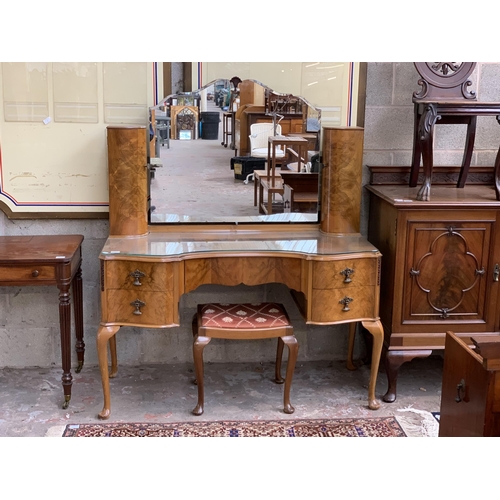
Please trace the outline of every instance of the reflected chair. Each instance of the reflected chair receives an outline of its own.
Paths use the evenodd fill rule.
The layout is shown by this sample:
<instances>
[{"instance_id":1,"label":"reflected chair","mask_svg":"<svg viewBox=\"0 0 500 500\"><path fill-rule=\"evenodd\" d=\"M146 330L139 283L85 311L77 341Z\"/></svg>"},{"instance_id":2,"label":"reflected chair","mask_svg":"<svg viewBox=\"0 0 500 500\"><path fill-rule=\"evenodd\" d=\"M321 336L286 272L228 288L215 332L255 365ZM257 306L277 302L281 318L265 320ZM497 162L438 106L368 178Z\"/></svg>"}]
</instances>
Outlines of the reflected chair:
<instances>
[{"instance_id":1,"label":"reflected chair","mask_svg":"<svg viewBox=\"0 0 500 500\"><path fill-rule=\"evenodd\" d=\"M265 123L255 123L250 126L250 133L249 137L250 141L250 155L251 157L268 159L268 138L274 135L274 127L272 123L267 122ZM280 148L277 148L275 154L277 159L282 160L285 156L285 151ZM243 184L248 184L249 181L254 179L253 173L250 173L245 180ZM276 126L276 135L281 135L281 127L278 123Z\"/></svg>"},{"instance_id":2,"label":"reflected chair","mask_svg":"<svg viewBox=\"0 0 500 500\"><path fill-rule=\"evenodd\" d=\"M202 415L204 410L204 380L203 351L206 345L214 338L240 340L278 338L274 381L279 384L284 383L284 412L290 414L294 412L294 408L290 403L290 388L298 353L298 343L293 333L293 327L283 306L277 303L231 304L209 303L211 304L199 304L192 325L194 338L193 347L193 354L198 392L198 402L192 413L196 415ZM281 370L282 356L285 343L288 347L288 358L285 380L281 376Z\"/></svg>"}]
</instances>

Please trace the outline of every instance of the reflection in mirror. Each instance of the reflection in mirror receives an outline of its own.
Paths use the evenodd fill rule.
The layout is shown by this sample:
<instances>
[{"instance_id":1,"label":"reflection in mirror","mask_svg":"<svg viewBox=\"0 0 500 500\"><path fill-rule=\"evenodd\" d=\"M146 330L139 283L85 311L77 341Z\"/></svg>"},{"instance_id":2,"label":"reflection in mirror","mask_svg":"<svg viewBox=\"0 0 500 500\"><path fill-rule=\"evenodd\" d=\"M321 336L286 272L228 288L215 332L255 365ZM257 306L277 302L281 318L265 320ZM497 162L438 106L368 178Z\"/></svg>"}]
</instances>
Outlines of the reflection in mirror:
<instances>
[{"instance_id":1,"label":"reflection in mirror","mask_svg":"<svg viewBox=\"0 0 500 500\"><path fill-rule=\"evenodd\" d=\"M150 110L151 123L155 131L150 148L151 163L150 188L150 223L236 223L275 222L317 222L319 206L319 156L321 125L321 110L300 96L280 93L255 80L241 80L237 77L230 80L214 80L196 91L169 95Z\"/></svg>"}]
</instances>

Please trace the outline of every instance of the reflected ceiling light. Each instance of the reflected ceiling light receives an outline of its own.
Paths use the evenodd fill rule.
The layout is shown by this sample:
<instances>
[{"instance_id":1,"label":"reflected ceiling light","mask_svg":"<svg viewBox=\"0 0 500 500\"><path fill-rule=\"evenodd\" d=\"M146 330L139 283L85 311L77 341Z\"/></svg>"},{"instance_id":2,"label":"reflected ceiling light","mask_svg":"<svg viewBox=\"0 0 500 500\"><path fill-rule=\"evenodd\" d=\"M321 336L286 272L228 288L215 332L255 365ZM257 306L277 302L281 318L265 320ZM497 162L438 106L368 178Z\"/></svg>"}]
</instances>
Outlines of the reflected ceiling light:
<instances>
[{"instance_id":1,"label":"reflected ceiling light","mask_svg":"<svg viewBox=\"0 0 500 500\"><path fill-rule=\"evenodd\" d=\"M345 64L340 64L338 65L328 66L317 68L320 69L327 69L343 67L344 65Z\"/></svg>"},{"instance_id":2,"label":"reflected ceiling light","mask_svg":"<svg viewBox=\"0 0 500 500\"><path fill-rule=\"evenodd\" d=\"M319 64L321 63L317 62L315 63L314 63L304 66L307 68L318 65Z\"/></svg>"},{"instance_id":3,"label":"reflected ceiling light","mask_svg":"<svg viewBox=\"0 0 500 500\"><path fill-rule=\"evenodd\" d=\"M312 82L307 85L310 86L318 83L318 81L314 81L316 82Z\"/></svg>"},{"instance_id":4,"label":"reflected ceiling light","mask_svg":"<svg viewBox=\"0 0 500 500\"><path fill-rule=\"evenodd\" d=\"M337 78L338 77L332 77L327 79L329 82L329 80L333 80Z\"/></svg>"}]
</instances>

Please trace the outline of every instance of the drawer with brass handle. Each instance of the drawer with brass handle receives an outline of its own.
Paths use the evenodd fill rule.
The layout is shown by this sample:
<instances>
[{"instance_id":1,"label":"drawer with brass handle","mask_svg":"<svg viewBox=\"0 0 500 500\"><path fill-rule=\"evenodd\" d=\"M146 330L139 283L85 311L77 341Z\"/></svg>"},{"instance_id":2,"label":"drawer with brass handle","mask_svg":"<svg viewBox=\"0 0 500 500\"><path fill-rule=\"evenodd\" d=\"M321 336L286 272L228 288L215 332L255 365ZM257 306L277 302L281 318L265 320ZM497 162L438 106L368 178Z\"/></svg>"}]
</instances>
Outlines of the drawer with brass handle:
<instances>
[{"instance_id":1,"label":"drawer with brass handle","mask_svg":"<svg viewBox=\"0 0 500 500\"><path fill-rule=\"evenodd\" d=\"M145 291L165 291L173 288L173 263L156 263L133 261L105 261L105 289L121 289L126 290L139 289Z\"/></svg>"},{"instance_id":2,"label":"drawer with brass handle","mask_svg":"<svg viewBox=\"0 0 500 500\"><path fill-rule=\"evenodd\" d=\"M314 323L327 323L330 321L345 321L366 318L376 317L376 287L372 286L361 286L348 289L348 293L342 289L318 290L313 290L311 305L312 309L311 314L311 321Z\"/></svg>"},{"instance_id":3,"label":"drawer with brass handle","mask_svg":"<svg viewBox=\"0 0 500 500\"><path fill-rule=\"evenodd\" d=\"M125 325L128 324L154 327L175 325L174 320L174 307L178 307L176 302L175 305L169 292L144 292L141 290L139 294L134 290L107 290L103 295L104 299L103 306L103 315L107 323L113 323Z\"/></svg>"},{"instance_id":4,"label":"drawer with brass handle","mask_svg":"<svg viewBox=\"0 0 500 500\"><path fill-rule=\"evenodd\" d=\"M349 286L359 286L374 285L377 279L378 259L374 258L370 259L345 259L337 261L323 262L313 262L313 279L312 283L313 289L328 289Z\"/></svg>"}]
</instances>

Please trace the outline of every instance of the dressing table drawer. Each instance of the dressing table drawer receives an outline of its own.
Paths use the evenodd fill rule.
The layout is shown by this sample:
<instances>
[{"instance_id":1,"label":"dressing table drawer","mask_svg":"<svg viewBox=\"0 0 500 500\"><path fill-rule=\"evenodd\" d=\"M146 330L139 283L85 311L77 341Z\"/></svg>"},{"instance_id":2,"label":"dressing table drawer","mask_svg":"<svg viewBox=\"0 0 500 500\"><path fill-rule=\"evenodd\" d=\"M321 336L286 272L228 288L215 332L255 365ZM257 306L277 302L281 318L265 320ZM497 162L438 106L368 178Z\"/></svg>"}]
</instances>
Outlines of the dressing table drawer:
<instances>
[{"instance_id":1,"label":"dressing table drawer","mask_svg":"<svg viewBox=\"0 0 500 500\"><path fill-rule=\"evenodd\" d=\"M314 323L323 323L359 320L363 318L370 318L378 316L376 309L378 289L374 286L358 286L356 287L318 290L313 289L312 294L312 302L311 321Z\"/></svg>"},{"instance_id":2,"label":"dressing table drawer","mask_svg":"<svg viewBox=\"0 0 500 500\"><path fill-rule=\"evenodd\" d=\"M0 266L0 281L4 282L15 281L22 281L35 283L41 281L55 281L56 277L56 265L40 265L30 264L32 265L15 266L11 265L5 266Z\"/></svg>"},{"instance_id":3,"label":"dressing table drawer","mask_svg":"<svg viewBox=\"0 0 500 500\"><path fill-rule=\"evenodd\" d=\"M135 261L128 261L107 261L105 264L105 289L112 289L146 291L153 291L164 292L173 288L173 264L160 262L156 263Z\"/></svg>"},{"instance_id":4,"label":"dressing table drawer","mask_svg":"<svg viewBox=\"0 0 500 500\"><path fill-rule=\"evenodd\" d=\"M372 258L364 258L360 259L348 259L336 261L324 262L313 262L313 281L312 285L313 289L322 290L347 287L374 285L377 281L378 259Z\"/></svg>"},{"instance_id":5,"label":"dressing table drawer","mask_svg":"<svg viewBox=\"0 0 500 500\"><path fill-rule=\"evenodd\" d=\"M108 290L105 292L106 322L124 325L129 324L154 327L175 325L174 319L174 306L171 294L167 292L145 292L141 290L139 293L135 290Z\"/></svg>"}]
</instances>

